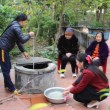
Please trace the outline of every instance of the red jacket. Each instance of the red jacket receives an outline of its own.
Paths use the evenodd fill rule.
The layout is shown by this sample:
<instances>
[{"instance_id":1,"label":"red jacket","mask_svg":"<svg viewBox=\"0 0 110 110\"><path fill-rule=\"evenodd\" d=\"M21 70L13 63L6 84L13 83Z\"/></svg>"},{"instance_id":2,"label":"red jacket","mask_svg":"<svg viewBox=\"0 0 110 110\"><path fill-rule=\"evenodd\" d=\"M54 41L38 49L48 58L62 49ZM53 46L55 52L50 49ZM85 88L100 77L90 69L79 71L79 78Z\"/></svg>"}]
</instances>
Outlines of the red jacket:
<instances>
[{"instance_id":1,"label":"red jacket","mask_svg":"<svg viewBox=\"0 0 110 110\"><path fill-rule=\"evenodd\" d=\"M83 69L82 78L81 80L77 85L75 81L72 85L73 85L73 88L69 91L74 94L82 92L88 85L90 85L95 88L96 91L100 91L100 90L105 88L109 86L108 83L103 81L99 75L97 75L89 70L88 69L85 69L84 71Z\"/></svg>"}]
</instances>

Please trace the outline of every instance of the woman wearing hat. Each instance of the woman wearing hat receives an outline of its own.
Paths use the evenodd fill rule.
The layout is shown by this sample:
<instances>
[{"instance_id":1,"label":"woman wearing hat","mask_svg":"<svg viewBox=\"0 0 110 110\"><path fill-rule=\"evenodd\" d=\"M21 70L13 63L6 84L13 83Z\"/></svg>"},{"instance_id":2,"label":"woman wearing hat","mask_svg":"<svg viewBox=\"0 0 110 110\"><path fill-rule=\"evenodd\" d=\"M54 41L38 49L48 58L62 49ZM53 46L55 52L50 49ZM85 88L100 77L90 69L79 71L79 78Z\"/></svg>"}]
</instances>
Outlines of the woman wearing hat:
<instances>
[{"instance_id":1,"label":"woman wearing hat","mask_svg":"<svg viewBox=\"0 0 110 110\"><path fill-rule=\"evenodd\" d=\"M64 70L66 66L67 62L70 62L72 69L72 76L75 77L76 77L75 69L76 65L76 60L75 62L76 56L77 54L79 49L78 40L74 34L73 33L73 29L71 28L67 28L64 34L65 35L63 35L59 38L58 45L57 45L59 53L59 57L61 61L61 70ZM61 78L64 78L65 76L64 72L61 72L60 75Z\"/></svg>"}]
</instances>

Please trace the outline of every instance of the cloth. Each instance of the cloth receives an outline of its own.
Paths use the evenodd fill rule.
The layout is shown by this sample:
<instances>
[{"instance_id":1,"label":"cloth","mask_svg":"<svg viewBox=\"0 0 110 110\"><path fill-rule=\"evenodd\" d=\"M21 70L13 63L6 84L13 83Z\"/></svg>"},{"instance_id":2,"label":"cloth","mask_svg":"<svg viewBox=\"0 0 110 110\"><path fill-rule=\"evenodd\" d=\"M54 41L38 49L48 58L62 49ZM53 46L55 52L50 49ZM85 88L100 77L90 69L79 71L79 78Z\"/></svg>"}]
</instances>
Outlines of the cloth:
<instances>
[{"instance_id":1,"label":"cloth","mask_svg":"<svg viewBox=\"0 0 110 110\"><path fill-rule=\"evenodd\" d=\"M9 88L11 90L9 91L14 91L15 89L14 85L11 80L10 75L10 73L11 65L9 52L8 52L4 50L1 50L0 48L0 63L2 71L4 78L4 86Z\"/></svg>"},{"instance_id":2,"label":"cloth","mask_svg":"<svg viewBox=\"0 0 110 110\"><path fill-rule=\"evenodd\" d=\"M85 53L91 56L92 56L93 52L94 51L97 44L99 44L99 56L98 56L100 60L102 66L104 64L108 56L108 54L109 50L107 45L106 42L102 41L104 42L98 43L97 41L93 41L86 50L85 52L87 52Z\"/></svg>"},{"instance_id":3,"label":"cloth","mask_svg":"<svg viewBox=\"0 0 110 110\"><path fill-rule=\"evenodd\" d=\"M65 35L63 35L59 38L57 48L58 48L59 56L61 59L62 55L67 55L65 54L69 52L75 55L77 55L77 54L79 50L78 39L77 40L76 36L73 35L71 39L69 39L69 40L65 38Z\"/></svg>"},{"instance_id":4,"label":"cloth","mask_svg":"<svg viewBox=\"0 0 110 110\"><path fill-rule=\"evenodd\" d=\"M92 55L92 59L96 58L94 57L99 57L99 44L97 44L94 51L93 51Z\"/></svg>"},{"instance_id":5,"label":"cloth","mask_svg":"<svg viewBox=\"0 0 110 110\"><path fill-rule=\"evenodd\" d=\"M7 28L0 38L0 48L6 50L7 51L11 51L15 45L15 42L17 44L19 49L20 49L21 52L24 52L25 50L23 46L23 42L24 43L30 39L30 36L29 35L23 36L22 32L21 27L17 21L13 21Z\"/></svg>"},{"instance_id":6,"label":"cloth","mask_svg":"<svg viewBox=\"0 0 110 110\"><path fill-rule=\"evenodd\" d=\"M97 91L101 91L100 90L105 88L109 86L108 83L103 81L99 75L97 75L89 70L88 69L84 69L82 72L82 77L79 83L75 82L73 84L74 87L69 91L74 94L81 93L83 91L84 91L85 88L89 85L93 87L95 87L93 88Z\"/></svg>"},{"instance_id":7,"label":"cloth","mask_svg":"<svg viewBox=\"0 0 110 110\"><path fill-rule=\"evenodd\" d=\"M101 95L105 93L106 93L108 92L96 93L98 92L94 89L95 88L91 86L87 86L84 90L85 91L80 92L82 93L74 94L73 96L76 101L84 103L86 105L88 104L86 103L92 102L90 101L95 100L100 101L105 99L106 98L108 97L106 96L101 99L100 98Z\"/></svg>"},{"instance_id":8,"label":"cloth","mask_svg":"<svg viewBox=\"0 0 110 110\"><path fill-rule=\"evenodd\" d=\"M67 62L70 62L72 70L72 73L75 73L76 63L76 56L72 55L68 58L66 55L63 55L61 59L61 69L65 69Z\"/></svg>"}]
</instances>

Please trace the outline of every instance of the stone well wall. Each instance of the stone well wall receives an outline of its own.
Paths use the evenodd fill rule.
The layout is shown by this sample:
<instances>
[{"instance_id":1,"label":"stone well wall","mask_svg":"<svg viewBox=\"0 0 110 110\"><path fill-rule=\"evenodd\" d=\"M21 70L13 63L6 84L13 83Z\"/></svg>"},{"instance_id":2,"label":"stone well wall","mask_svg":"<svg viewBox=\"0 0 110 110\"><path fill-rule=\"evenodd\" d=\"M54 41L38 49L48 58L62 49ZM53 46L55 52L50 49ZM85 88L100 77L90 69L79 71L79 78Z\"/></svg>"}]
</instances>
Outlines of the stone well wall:
<instances>
[{"instance_id":1,"label":"stone well wall","mask_svg":"<svg viewBox=\"0 0 110 110\"><path fill-rule=\"evenodd\" d=\"M19 60L15 67L15 85L17 89L21 89L21 87L23 92L34 93L43 93L45 89L49 88L50 87L54 87L56 84L55 73L56 65L53 63L48 59L43 58L39 57L35 57L28 60L24 59L19 59Z\"/></svg>"}]
</instances>

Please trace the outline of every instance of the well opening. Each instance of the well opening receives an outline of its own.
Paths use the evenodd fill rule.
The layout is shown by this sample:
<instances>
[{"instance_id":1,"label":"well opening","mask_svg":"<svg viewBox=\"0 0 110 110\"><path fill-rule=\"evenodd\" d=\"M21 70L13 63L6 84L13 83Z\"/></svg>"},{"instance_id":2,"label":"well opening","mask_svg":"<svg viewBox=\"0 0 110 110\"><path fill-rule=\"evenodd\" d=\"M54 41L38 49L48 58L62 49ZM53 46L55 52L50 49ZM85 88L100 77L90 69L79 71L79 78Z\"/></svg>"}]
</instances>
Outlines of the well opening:
<instances>
[{"instance_id":1,"label":"well opening","mask_svg":"<svg viewBox=\"0 0 110 110\"><path fill-rule=\"evenodd\" d=\"M32 63L34 64L29 64L22 66L29 69L43 69L48 67L48 63L46 63L42 64L44 63L40 64Z\"/></svg>"}]
</instances>

